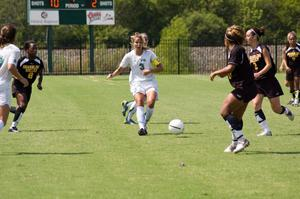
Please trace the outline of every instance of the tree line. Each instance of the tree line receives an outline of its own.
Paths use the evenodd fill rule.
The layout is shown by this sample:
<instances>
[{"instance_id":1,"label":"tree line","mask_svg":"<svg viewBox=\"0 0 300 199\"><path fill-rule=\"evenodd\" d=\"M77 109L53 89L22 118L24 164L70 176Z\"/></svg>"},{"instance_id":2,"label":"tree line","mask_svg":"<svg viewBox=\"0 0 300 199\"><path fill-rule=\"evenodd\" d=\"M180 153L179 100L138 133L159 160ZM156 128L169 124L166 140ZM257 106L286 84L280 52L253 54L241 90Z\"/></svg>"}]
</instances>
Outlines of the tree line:
<instances>
[{"instance_id":1,"label":"tree line","mask_svg":"<svg viewBox=\"0 0 300 199\"><path fill-rule=\"evenodd\" d=\"M300 34L300 1L296 0L286 0L284 1L276 0L175 0L115 0L115 26L94 26L94 32L95 40L105 43L118 43L127 42L130 35L135 32L146 32L152 41L158 43L162 40L174 40L178 39L195 40L210 43L217 41L222 41L226 27L235 24L240 25L246 29L250 27L264 27L266 31L265 41L282 40L286 39L286 34L293 30ZM47 37L47 26L30 26L27 22L26 0L1 0L0 5L0 24L15 23L18 29L17 42L23 43L24 40L32 39L45 42ZM65 45L75 44L79 42L88 40L88 26L84 25L61 25L53 27L54 39L58 44Z\"/></svg>"}]
</instances>

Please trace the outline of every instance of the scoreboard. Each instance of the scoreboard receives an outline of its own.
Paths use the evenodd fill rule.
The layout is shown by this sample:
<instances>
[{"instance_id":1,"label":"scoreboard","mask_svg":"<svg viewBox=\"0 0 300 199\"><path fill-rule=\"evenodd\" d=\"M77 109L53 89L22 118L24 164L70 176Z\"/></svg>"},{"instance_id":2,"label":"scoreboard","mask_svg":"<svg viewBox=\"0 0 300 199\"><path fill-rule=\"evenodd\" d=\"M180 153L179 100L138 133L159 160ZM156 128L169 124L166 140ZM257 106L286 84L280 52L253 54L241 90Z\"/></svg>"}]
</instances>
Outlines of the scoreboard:
<instances>
[{"instance_id":1,"label":"scoreboard","mask_svg":"<svg viewBox=\"0 0 300 199\"><path fill-rule=\"evenodd\" d=\"M115 25L114 0L27 0L27 13L28 23L31 25L49 25L72 24L100 25Z\"/></svg>"}]
</instances>

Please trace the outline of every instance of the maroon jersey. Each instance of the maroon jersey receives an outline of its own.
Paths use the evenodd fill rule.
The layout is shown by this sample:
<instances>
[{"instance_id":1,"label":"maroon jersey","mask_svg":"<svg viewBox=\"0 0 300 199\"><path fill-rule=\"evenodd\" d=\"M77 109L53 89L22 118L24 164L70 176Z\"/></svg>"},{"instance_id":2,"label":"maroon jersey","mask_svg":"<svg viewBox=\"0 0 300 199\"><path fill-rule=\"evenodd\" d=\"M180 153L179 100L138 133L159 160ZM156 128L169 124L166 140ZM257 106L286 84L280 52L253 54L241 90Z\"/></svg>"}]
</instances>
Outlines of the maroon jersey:
<instances>
[{"instance_id":1,"label":"maroon jersey","mask_svg":"<svg viewBox=\"0 0 300 199\"><path fill-rule=\"evenodd\" d=\"M28 80L30 86L32 85L40 71L41 70L43 70L44 66L43 61L38 57L33 58L35 59L30 59L27 57L23 57L19 59L17 65L17 69L22 76ZM13 82L18 85L23 85L20 81L16 80Z\"/></svg>"},{"instance_id":2,"label":"maroon jersey","mask_svg":"<svg viewBox=\"0 0 300 199\"><path fill-rule=\"evenodd\" d=\"M260 79L266 78L269 77L274 77L277 71L277 69L270 52L268 47L264 45L260 44L254 49L251 49L251 50L249 54L250 62L253 72L256 73L262 70L266 65L265 58L264 60L263 53L263 49L265 48L269 54L271 61L272 66L271 67L265 74L261 75Z\"/></svg>"},{"instance_id":3,"label":"maroon jersey","mask_svg":"<svg viewBox=\"0 0 300 199\"><path fill-rule=\"evenodd\" d=\"M295 48L291 47L288 47L285 51L286 56L287 60L287 65L292 68L295 68L300 67L300 45L298 42Z\"/></svg>"},{"instance_id":4,"label":"maroon jersey","mask_svg":"<svg viewBox=\"0 0 300 199\"><path fill-rule=\"evenodd\" d=\"M239 88L243 89L248 87L246 86L254 83L254 76L246 53L244 48L242 46L236 45L235 45L229 54L228 64L231 64L235 66L234 70L231 73L228 77L231 84L234 88Z\"/></svg>"}]
</instances>

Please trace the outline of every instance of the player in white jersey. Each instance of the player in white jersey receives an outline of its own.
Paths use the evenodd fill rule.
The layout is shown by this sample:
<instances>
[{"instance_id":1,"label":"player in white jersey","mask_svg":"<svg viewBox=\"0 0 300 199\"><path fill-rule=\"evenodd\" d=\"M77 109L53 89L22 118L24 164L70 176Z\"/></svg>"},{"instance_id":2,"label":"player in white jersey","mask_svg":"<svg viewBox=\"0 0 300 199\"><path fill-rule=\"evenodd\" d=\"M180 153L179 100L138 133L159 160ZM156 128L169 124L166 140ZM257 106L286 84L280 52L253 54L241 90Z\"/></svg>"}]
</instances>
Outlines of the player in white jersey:
<instances>
[{"instance_id":1,"label":"player in white jersey","mask_svg":"<svg viewBox=\"0 0 300 199\"><path fill-rule=\"evenodd\" d=\"M107 77L108 80L122 73L128 67L132 68L129 76L130 90L134 97L136 104L136 108L137 120L139 127L138 134L142 136L147 134L147 129L146 124L150 119L152 115L154 108L155 102L157 98L158 94L158 89L157 82L155 78L154 73L161 72L163 68L162 64L159 62L155 53L148 49L145 49L143 45L144 43L141 33L136 33L131 37L131 41L134 49L125 55L122 60L118 68L112 73L110 73ZM144 104L145 98L147 104L146 113L144 113Z\"/></svg>"},{"instance_id":2,"label":"player in white jersey","mask_svg":"<svg viewBox=\"0 0 300 199\"><path fill-rule=\"evenodd\" d=\"M16 68L16 63L20 56L20 52L19 48L12 44L14 42L16 34L16 30L15 26L11 24L7 24L2 27L0 31L0 132L6 124L8 117L10 108L11 94L11 88L10 83L12 75L24 84L24 87L28 86L28 81L20 74Z\"/></svg>"},{"instance_id":3,"label":"player in white jersey","mask_svg":"<svg viewBox=\"0 0 300 199\"><path fill-rule=\"evenodd\" d=\"M133 98L133 100L123 100L121 104L122 106L122 114L125 118L124 124L127 124L132 125L137 123L132 119L134 115L136 112L136 103ZM143 39L144 44L143 45L145 49L148 49L148 35L145 33L140 33ZM128 114L127 112L128 110Z\"/></svg>"}]
</instances>

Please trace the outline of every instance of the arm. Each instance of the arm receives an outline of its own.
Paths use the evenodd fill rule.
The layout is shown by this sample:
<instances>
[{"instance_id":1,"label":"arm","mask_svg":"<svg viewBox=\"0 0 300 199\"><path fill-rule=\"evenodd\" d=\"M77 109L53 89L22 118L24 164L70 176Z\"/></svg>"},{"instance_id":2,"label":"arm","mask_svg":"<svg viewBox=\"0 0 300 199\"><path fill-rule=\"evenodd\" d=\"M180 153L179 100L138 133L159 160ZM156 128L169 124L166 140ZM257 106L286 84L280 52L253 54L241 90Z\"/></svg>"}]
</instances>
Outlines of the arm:
<instances>
[{"instance_id":1,"label":"arm","mask_svg":"<svg viewBox=\"0 0 300 199\"><path fill-rule=\"evenodd\" d=\"M40 91L41 90L44 88L42 88L43 74L43 68L39 70L39 75L37 87Z\"/></svg>"},{"instance_id":2,"label":"arm","mask_svg":"<svg viewBox=\"0 0 300 199\"><path fill-rule=\"evenodd\" d=\"M158 73L162 71L163 71L163 65L156 59L155 58L152 62L152 64L156 67L149 69L144 69L143 71L143 75L147 75L151 73Z\"/></svg>"},{"instance_id":3,"label":"arm","mask_svg":"<svg viewBox=\"0 0 300 199\"><path fill-rule=\"evenodd\" d=\"M263 69L256 73L254 73L254 75L255 79L259 79L259 77L268 72L272 66L272 64L269 51L268 52L267 48L264 47L262 53L264 59L266 64Z\"/></svg>"},{"instance_id":4,"label":"arm","mask_svg":"<svg viewBox=\"0 0 300 199\"><path fill-rule=\"evenodd\" d=\"M210 80L213 81L216 75L217 76L218 76L222 78L226 76L232 72L234 70L235 66L236 65L231 64L228 64L227 66L219 70L215 71L210 74Z\"/></svg>"},{"instance_id":5,"label":"arm","mask_svg":"<svg viewBox=\"0 0 300 199\"><path fill-rule=\"evenodd\" d=\"M284 48L283 53L283 62L282 60L283 64L282 62L282 68L286 70L287 71L291 71L290 67L288 66L287 61L286 53L285 52L286 48Z\"/></svg>"},{"instance_id":6,"label":"arm","mask_svg":"<svg viewBox=\"0 0 300 199\"><path fill-rule=\"evenodd\" d=\"M20 81L22 84L23 82L24 87L27 87L29 84L28 80L21 75L16 68L14 64L8 64L8 69L14 77Z\"/></svg>"},{"instance_id":7,"label":"arm","mask_svg":"<svg viewBox=\"0 0 300 199\"><path fill-rule=\"evenodd\" d=\"M126 68L119 66L115 71L107 75L106 79L111 79L116 76L117 76L123 72L124 72Z\"/></svg>"}]
</instances>

